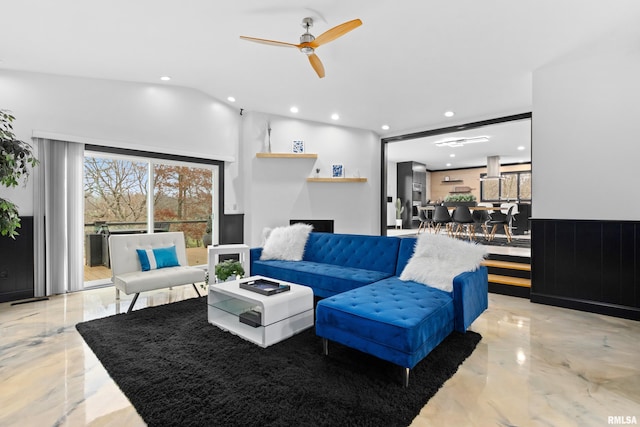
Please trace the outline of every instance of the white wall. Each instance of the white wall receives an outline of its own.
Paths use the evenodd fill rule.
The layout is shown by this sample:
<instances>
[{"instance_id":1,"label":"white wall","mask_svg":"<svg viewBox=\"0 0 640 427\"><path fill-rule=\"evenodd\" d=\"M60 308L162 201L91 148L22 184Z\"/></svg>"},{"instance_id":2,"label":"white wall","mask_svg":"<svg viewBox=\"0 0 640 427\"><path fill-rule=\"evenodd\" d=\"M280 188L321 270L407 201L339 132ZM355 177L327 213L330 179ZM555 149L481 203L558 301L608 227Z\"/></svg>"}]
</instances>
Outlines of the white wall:
<instances>
[{"instance_id":1,"label":"white wall","mask_svg":"<svg viewBox=\"0 0 640 427\"><path fill-rule=\"evenodd\" d=\"M562 60L536 71L533 76L532 167L536 170L532 176L533 214L534 218L629 220L640 220L640 195L637 188L640 181L638 158L640 151L640 49L627 46L629 40L618 37L603 40Z\"/></svg>"},{"instance_id":2,"label":"white wall","mask_svg":"<svg viewBox=\"0 0 640 427\"><path fill-rule=\"evenodd\" d=\"M244 204L241 209L252 214L245 217L245 240L251 245L261 244L263 228L287 225L290 219L334 219L334 232L379 235L380 213L380 138L373 132L323 124L251 112L243 116L242 144L240 149L244 165ZM267 120L271 123L272 152L291 152L292 140L304 140L306 153L318 153L318 159L260 159L255 157L256 153L265 150ZM369 180L365 183L314 183L305 181L307 177L313 176L315 168L321 168L320 177L329 177L332 163L344 163L347 178L357 173Z\"/></svg>"},{"instance_id":3,"label":"white wall","mask_svg":"<svg viewBox=\"0 0 640 427\"><path fill-rule=\"evenodd\" d=\"M15 116L14 130L18 139L29 142L34 132L42 132L70 136L75 140L117 147L222 160L236 159L238 149L240 116L236 110L205 94L194 90L161 84L155 85L59 76L45 74L0 70L0 108L12 111ZM31 181L28 187L11 190L0 188L0 197L7 198L19 205L21 215L33 215L32 185ZM237 178L237 169L231 168L227 181L234 182ZM226 187L230 199L235 200L234 187Z\"/></svg>"}]
</instances>

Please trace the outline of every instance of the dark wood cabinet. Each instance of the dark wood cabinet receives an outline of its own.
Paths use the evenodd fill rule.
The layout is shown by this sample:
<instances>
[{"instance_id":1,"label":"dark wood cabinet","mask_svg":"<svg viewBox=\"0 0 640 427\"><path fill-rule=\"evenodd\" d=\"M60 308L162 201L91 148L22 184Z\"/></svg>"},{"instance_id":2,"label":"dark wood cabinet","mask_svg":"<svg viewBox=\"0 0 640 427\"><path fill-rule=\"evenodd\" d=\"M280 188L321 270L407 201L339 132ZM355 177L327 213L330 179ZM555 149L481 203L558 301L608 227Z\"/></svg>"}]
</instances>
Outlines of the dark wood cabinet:
<instances>
[{"instance_id":1,"label":"dark wood cabinet","mask_svg":"<svg viewBox=\"0 0 640 427\"><path fill-rule=\"evenodd\" d=\"M426 202L426 165L418 162L401 162L397 164L397 197L400 197L405 208L403 215L403 228L412 228L414 222L419 222L417 207Z\"/></svg>"}]
</instances>

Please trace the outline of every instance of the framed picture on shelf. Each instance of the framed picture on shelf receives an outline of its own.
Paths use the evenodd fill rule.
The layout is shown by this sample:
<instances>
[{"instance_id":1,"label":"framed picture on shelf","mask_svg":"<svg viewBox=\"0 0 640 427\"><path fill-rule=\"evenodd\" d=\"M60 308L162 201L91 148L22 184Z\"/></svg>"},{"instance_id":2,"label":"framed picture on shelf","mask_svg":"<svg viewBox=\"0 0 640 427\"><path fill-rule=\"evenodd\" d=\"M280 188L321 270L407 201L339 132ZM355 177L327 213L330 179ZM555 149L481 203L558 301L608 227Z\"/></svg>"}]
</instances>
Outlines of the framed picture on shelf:
<instances>
[{"instance_id":1,"label":"framed picture on shelf","mask_svg":"<svg viewBox=\"0 0 640 427\"><path fill-rule=\"evenodd\" d=\"M344 168L343 164L333 164L332 167L332 177L335 178L342 178L345 176L344 173Z\"/></svg>"},{"instance_id":2,"label":"framed picture on shelf","mask_svg":"<svg viewBox=\"0 0 640 427\"><path fill-rule=\"evenodd\" d=\"M300 140L294 140L292 144L292 149L293 153L297 154L301 154L305 152L304 141Z\"/></svg>"}]
</instances>

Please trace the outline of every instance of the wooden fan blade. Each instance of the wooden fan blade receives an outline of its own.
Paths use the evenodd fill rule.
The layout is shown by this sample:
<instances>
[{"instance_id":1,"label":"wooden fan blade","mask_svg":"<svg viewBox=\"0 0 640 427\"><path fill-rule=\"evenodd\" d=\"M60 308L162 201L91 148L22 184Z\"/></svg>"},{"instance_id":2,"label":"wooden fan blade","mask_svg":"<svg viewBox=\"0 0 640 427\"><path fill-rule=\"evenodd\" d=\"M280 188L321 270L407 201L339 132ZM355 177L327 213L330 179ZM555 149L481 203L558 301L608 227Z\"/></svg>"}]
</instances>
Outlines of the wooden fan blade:
<instances>
[{"instance_id":1,"label":"wooden fan blade","mask_svg":"<svg viewBox=\"0 0 640 427\"><path fill-rule=\"evenodd\" d=\"M319 78L323 78L325 76L325 72L324 67L318 56L315 54L310 54L309 56L308 54L309 61L316 72Z\"/></svg>"},{"instance_id":2,"label":"wooden fan blade","mask_svg":"<svg viewBox=\"0 0 640 427\"><path fill-rule=\"evenodd\" d=\"M362 25L362 21L359 19L354 19L356 20L349 21L332 28L318 36L310 45L315 48L331 41Z\"/></svg>"},{"instance_id":3,"label":"wooden fan blade","mask_svg":"<svg viewBox=\"0 0 640 427\"><path fill-rule=\"evenodd\" d=\"M277 41L268 40L266 39L262 39L244 36L240 36L241 39L258 43L267 44L276 46L287 47L292 47L299 48L299 45L295 44Z\"/></svg>"}]
</instances>

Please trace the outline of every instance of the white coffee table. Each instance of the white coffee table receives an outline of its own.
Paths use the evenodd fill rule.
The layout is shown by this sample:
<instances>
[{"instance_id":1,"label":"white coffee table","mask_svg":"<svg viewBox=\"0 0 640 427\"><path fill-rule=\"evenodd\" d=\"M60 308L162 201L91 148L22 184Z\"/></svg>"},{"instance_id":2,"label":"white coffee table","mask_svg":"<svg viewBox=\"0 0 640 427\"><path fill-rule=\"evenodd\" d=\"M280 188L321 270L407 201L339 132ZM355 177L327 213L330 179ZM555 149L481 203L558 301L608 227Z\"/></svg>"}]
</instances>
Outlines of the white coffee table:
<instances>
[{"instance_id":1,"label":"white coffee table","mask_svg":"<svg viewBox=\"0 0 640 427\"><path fill-rule=\"evenodd\" d=\"M304 286L269 278L266 279L289 285L289 291L268 296L248 290L240 288L240 281L254 280L264 278L260 276L253 276L249 278L219 283L210 284L208 296L208 322L241 337L262 347L267 347L283 340L314 325L313 294L311 288ZM252 309L261 312L261 325L256 327L239 322L239 314Z\"/></svg>"}]
</instances>

